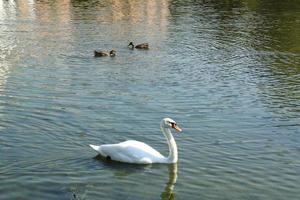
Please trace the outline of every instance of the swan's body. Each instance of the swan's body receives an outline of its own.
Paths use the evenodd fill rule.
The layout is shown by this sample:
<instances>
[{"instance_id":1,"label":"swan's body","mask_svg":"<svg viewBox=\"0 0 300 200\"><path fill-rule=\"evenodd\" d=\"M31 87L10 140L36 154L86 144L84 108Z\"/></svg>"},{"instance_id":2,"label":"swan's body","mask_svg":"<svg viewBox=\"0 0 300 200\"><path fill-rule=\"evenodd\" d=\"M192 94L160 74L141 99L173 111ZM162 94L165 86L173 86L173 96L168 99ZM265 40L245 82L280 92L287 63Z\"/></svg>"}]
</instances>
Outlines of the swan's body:
<instances>
[{"instance_id":1,"label":"swan's body","mask_svg":"<svg viewBox=\"0 0 300 200\"><path fill-rule=\"evenodd\" d=\"M130 140L116 144L110 144L98 146L93 145L89 145L103 156L116 161L132 163L142 163L140 164L147 163L160 162L164 160L164 156L163 156L157 151L150 146L142 142L137 141L133 140Z\"/></svg>"},{"instance_id":2,"label":"swan's body","mask_svg":"<svg viewBox=\"0 0 300 200\"><path fill-rule=\"evenodd\" d=\"M169 118L164 118L161 123L161 129L167 140L169 148L169 156L165 157L157 151L150 146L142 142L137 141L133 140L130 140L116 144L109 144L97 146L95 145L90 145L93 149L100 153L103 156L109 159L122 162L141 164L160 163L176 163L178 159L177 146L173 136L169 128L173 128L180 132L181 130L177 125L175 121Z\"/></svg>"}]
</instances>

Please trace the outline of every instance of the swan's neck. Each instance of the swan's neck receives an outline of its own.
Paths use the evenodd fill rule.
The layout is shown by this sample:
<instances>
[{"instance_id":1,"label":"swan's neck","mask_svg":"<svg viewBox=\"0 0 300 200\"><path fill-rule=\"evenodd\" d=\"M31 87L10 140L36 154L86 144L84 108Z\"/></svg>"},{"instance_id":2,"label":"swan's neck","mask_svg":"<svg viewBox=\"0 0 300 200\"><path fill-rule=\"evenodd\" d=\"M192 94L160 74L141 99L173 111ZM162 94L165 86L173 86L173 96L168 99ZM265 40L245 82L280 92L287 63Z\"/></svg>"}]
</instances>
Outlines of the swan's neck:
<instances>
[{"instance_id":1,"label":"swan's neck","mask_svg":"<svg viewBox=\"0 0 300 200\"><path fill-rule=\"evenodd\" d=\"M167 159L167 163L176 163L178 159L178 155L177 146L174 138L169 128L166 128L161 125L161 129L163 133L166 138L168 144L169 150L169 154L167 158L165 159Z\"/></svg>"}]
</instances>

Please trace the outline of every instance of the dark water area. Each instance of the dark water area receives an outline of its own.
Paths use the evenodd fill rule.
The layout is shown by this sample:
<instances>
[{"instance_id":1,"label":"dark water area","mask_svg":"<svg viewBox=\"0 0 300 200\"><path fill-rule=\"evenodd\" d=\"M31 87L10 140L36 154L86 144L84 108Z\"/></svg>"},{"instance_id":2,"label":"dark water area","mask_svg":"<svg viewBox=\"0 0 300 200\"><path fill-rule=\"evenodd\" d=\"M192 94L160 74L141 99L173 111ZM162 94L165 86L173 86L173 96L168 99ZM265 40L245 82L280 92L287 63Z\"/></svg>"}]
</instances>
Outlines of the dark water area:
<instances>
[{"instance_id":1,"label":"dark water area","mask_svg":"<svg viewBox=\"0 0 300 200\"><path fill-rule=\"evenodd\" d=\"M182 0L141 1L137 0L120 1L116 0L48 0L2 0L0 7L0 199L181 199L213 199L298 200L300 195L300 4L298 0L279 1L271 0L202 1ZM167 116L173 118L183 128L183 132L175 135L179 153L179 162L173 165L156 164L150 165L135 165L118 163L101 159L88 145L95 144L115 143L130 139L143 141L167 156L168 148L159 128L160 119ZM92 52L96 50L117 50L117 57L94 58ZM147 42L151 45L148 51L130 50L126 47L130 41L137 43Z\"/></svg>"}]
</instances>

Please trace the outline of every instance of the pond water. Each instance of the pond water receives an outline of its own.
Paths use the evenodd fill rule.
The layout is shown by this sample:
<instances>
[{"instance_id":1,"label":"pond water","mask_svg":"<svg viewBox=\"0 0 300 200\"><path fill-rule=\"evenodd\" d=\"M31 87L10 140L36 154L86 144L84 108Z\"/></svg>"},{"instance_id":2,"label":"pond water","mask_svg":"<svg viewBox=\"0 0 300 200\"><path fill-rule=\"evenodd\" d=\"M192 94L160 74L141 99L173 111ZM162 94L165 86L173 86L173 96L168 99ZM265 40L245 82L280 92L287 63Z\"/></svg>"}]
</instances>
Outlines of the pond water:
<instances>
[{"instance_id":1,"label":"pond water","mask_svg":"<svg viewBox=\"0 0 300 200\"><path fill-rule=\"evenodd\" d=\"M2 0L0 4L0 186L0 199L199 199L230 200L246 199L265 200L298 199L300 195L300 5L297 0L280 1L270 0L203 1L179 0L142 1L138 0L53 0ZM146 142L164 155L168 155L168 147L158 125L165 116L173 118L183 129L183 133L174 135L180 152L178 164L131 165L105 161L87 145L94 144L115 143L130 139ZM104 50L116 49L117 57L94 58L92 52L97 49ZM149 42L150 51L129 50L127 46L131 40L136 43Z\"/></svg>"}]
</instances>

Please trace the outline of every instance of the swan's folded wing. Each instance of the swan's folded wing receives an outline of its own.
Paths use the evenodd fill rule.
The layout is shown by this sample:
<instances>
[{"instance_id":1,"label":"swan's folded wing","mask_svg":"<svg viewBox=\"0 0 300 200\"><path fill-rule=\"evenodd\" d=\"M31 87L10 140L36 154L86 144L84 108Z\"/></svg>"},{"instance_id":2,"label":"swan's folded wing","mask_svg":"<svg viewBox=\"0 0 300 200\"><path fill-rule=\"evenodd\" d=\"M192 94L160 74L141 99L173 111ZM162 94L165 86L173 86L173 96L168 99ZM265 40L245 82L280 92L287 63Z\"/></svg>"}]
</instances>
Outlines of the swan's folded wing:
<instances>
[{"instance_id":1,"label":"swan's folded wing","mask_svg":"<svg viewBox=\"0 0 300 200\"><path fill-rule=\"evenodd\" d=\"M131 140L117 144L107 145L101 145L101 151L103 152L104 156L109 156L113 160L124 162L135 163L151 163L156 162L160 159L164 159L164 156L163 156L157 151L148 145L144 143L138 141L132 140Z\"/></svg>"}]
</instances>

